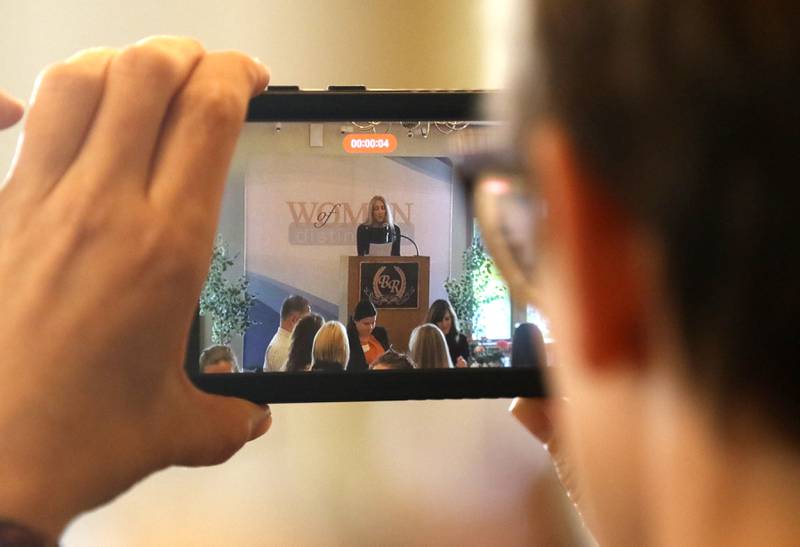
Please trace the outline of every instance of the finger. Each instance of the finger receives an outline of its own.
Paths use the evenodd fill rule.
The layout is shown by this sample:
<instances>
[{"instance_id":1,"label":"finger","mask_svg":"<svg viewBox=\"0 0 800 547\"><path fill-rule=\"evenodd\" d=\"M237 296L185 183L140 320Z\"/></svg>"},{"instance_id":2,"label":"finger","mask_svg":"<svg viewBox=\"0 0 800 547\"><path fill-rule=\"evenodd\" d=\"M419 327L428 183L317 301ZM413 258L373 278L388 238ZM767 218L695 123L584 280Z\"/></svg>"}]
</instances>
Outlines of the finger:
<instances>
[{"instance_id":1,"label":"finger","mask_svg":"<svg viewBox=\"0 0 800 547\"><path fill-rule=\"evenodd\" d=\"M268 81L268 72L264 65L241 53L228 52L208 54L194 71L190 80L172 105L158 148L150 192L150 200L173 212L185 226L194 226L211 234L216 228L216 218L227 172L236 142L245 118L249 98L264 89Z\"/></svg>"},{"instance_id":2,"label":"finger","mask_svg":"<svg viewBox=\"0 0 800 547\"><path fill-rule=\"evenodd\" d=\"M215 465L226 461L247 442L255 439L266 433L271 425L271 412L268 405L258 405L236 398L212 395L197 392L193 398L191 408L179 426L182 432L172 464L191 466Z\"/></svg>"},{"instance_id":3,"label":"finger","mask_svg":"<svg viewBox=\"0 0 800 547\"><path fill-rule=\"evenodd\" d=\"M88 191L101 191L109 183L142 192L146 190L156 144L170 103L189 78L192 72L204 54L202 46L194 39L171 37L154 37L142 41L119 52L109 65L104 93L95 120L75 165L76 172L93 175L76 177L77 185ZM80 188L69 188L64 191L79 192Z\"/></svg>"},{"instance_id":4,"label":"finger","mask_svg":"<svg viewBox=\"0 0 800 547\"><path fill-rule=\"evenodd\" d=\"M508 410L520 421L520 423L541 442L546 445L553 440L553 422L548 414L549 410L549 401L546 399L534 398L515 398Z\"/></svg>"},{"instance_id":5,"label":"finger","mask_svg":"<svg viewBox=\"0 0 800 547\"><path fill-rule=\"evenodd\" d=\"M36 81L16 159L10 173L9 190L35 199L47 194L57 181L61 178L75 158L83 143L102 96L107 65L116 52L112 48L98 48L81 52L61 63L51 65L40 73Z\"/></svg>"},{"instance_id":6,"label":"finger","mask_svg":"<svg viewBox=\"0 0 800 547\"><path fill-rule=\"evenodd\" d=\"M12 126L18 122L24 113L24 105L17 99L0 90L0 129L4 129Z\"/></svg>"}]
</instances>

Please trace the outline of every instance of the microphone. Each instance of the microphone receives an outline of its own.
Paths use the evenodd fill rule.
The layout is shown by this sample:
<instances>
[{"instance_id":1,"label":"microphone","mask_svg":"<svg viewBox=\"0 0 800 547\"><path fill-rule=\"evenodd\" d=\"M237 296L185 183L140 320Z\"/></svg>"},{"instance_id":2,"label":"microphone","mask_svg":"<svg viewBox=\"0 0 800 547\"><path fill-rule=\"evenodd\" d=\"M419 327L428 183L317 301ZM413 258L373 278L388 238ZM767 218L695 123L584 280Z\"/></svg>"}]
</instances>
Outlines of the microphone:
<instances>
[{"instance_id":1,"label":"microphone","mask_svg":"<svg viewBox=\"0 0 800 547\"><path fill-rule=\"evenodd\" d=\"M401 239L405 239L411 242L414 246L416 253L416 257L420 256L419 254L419 250L417 245L413 239L401 233L400 235Z\"/></svg>"}]
</instances>

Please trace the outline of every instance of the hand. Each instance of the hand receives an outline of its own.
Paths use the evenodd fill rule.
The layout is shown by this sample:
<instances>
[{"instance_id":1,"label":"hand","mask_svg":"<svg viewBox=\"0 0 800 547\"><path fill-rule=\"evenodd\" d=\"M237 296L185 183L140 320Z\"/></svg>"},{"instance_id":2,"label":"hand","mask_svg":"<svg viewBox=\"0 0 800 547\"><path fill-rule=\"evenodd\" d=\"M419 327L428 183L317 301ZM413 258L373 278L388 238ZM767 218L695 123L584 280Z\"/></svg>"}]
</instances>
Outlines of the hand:
<instances>
[{"instance_id":1,"label":"hand","mask_svg":"<svg viewBox=\"0 0 800 547\"><path fill-rule=\"evenodd\" d=\"M0 90L0 129L4 129L12 126L20 120L24 113L24 106L16 99L8 95L4 91Z\"/></svg>"},{"instance_id":2,"label":"hand","mask_svg":"<svg viewBox=\"0 0 800 547\"><path fill-rule=\"evenodd\" d=\"M0 384L0 478L0 514L57 537L72 516L109 500L155 470L174 464L203 465L223 462L249 440L264 434L270 425L269 409L236 399L203 394L190 383L182 367L188 330L209 263L225 176L251 95L264 90L269 76L263 65L239 53L206 53L195 40L159 36L120 50L94 48L48 68L39 77L15 162L6 185L0 190L0 292L2 296ZM20 113L4 99L0 119L11 123Z\"/></svg>"},{"instance_id":3,"label":"hand","mask_svg":"<svg viewBox=\"0 0 800 547\"><path fill-rule=\"evenodd\" d=\"M573 469L556 433L555 424L555 408L554 401L542 398L515 398L508 410L521 422L521 424L541 442L550 455L558 477L579 515L583 518L585 514L581 492ZM560 404L568 404L565 399L559 399Z\"/></svg>"},{"instance_id":4,"label":"hand","mask_svg":"<svg viewBox=\"0 0 800 547\"><path fill-rule=\"evenodd\" d=\"M462 355L457 358L456 365L455 363L456 368L464 368L468 367L468 363L467 362Z\"/></svg>"}]
</instances>

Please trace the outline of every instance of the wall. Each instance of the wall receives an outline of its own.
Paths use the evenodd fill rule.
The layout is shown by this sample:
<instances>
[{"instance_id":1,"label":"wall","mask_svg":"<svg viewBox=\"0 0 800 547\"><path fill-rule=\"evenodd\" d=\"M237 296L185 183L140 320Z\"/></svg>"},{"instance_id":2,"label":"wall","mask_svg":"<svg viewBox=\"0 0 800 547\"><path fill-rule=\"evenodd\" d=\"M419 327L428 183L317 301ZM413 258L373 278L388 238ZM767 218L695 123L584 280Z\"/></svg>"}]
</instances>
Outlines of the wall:
<instances>
[{"instance_id":1,"label":"wall","mask_svg":"<svg viewBox=\"0 0 800 547\"><path fill-rule=\"evenodd\" d=\"M64 545L416 545L439 544L483 545L562 544L571 542L544 450L505 414L508 401L467 401L275 406L273 430L222 466L203 470L171 469L154 475L110 504L76 520L64 538ZM121 45L156 32L198 36L210 48L241 48L265 60L272 67L273 82L314 87L350 83L381 87L481 88L496 83L497 62L486 52L497 52L494 27L483 22L486 14L494 15L505 2L393 0L358 1L250 0L171 2L152 0L0 1L0 85L18 96L27 96L40 67L91 45ZM9 164L18 130L0 135L0 166Z\"/></svg>"}]
</instances>

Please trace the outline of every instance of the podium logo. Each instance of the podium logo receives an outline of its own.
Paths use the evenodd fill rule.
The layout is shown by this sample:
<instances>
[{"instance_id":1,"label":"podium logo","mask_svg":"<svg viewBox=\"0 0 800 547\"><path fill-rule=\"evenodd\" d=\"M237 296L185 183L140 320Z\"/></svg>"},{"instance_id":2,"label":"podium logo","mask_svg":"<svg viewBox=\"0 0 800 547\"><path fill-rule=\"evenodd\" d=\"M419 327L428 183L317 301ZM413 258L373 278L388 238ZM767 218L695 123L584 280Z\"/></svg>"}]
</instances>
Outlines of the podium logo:
<instances>
[{"instance_id":1,"label":"podium logo","mask_svg":"<svg viewBox=\"0 0 800 547\"><path fill-rule=\"evenodd\" d=\"M361 298L370 299L377 308L411 308L416 309L418 305L417 293L418 275L418 263L361 263Z\"/></svg>"},{"instance_id":2,"label":"podium logo","mask_svg":"<svg viewBox=\"0 0 800 547\"><path fill-rule=\"evenodd\" d=\"M288 235L290 245L345 245L354 246L356 242L356 230L358 225L366 221L368 202L354 206L348 202L312 201L286 201L290 217ZM414 226L412 222L413 202L401 203L391 202L390 206L394 216L395 223L399 225L402 233L414 238Z\"/></svg>"}]
</instances>

